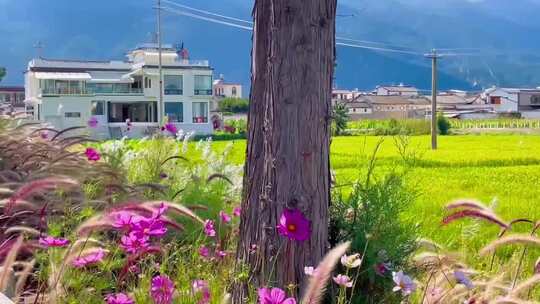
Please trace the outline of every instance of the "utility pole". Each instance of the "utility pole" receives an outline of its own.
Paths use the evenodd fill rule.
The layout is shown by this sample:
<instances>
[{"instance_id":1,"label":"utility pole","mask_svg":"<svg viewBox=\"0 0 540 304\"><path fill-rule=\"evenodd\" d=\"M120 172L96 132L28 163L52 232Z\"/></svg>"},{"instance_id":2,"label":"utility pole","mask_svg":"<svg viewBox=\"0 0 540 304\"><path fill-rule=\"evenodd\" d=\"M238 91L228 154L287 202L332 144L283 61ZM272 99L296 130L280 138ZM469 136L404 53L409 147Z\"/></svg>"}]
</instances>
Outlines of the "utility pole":
<instances>
[{"instance_id":1,"label":"utility pole","mask_svg":"<svg viewBox=\"0 0 540 304\"><path fill-rule=\"evenodd\" d=\"M432 92L431 115L431 142L432 150L437 150L437 92L438 88L437 79L437 60L442 56L438 54L436 49L434 49L429 53L424 56L432 60Z\"/></svg>"},{"instance_id":2,"label":"utility pole","mask_svg":"<svg viewBox=\"0 0 540 304\"><path fill-rule=\"evenodd\" d=\"M158 50L158 54L159 84L159 90L158 111L158 121L161 126L164 122L163 119L163 114L164 110L163 101L163 83L162 60L162 50L161 27L161 0L157 0L157 34Z\"/></svg>"}]
</instances>

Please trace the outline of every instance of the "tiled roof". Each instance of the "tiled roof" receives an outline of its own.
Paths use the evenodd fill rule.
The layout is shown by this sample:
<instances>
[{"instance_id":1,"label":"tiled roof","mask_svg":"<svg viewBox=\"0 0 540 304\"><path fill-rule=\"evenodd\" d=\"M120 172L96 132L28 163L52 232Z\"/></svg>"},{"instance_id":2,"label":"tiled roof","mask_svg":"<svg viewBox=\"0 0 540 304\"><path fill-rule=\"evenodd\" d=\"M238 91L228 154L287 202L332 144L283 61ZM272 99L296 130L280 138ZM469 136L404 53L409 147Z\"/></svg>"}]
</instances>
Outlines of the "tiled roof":
<instances>
[{"instance_id":1,"label":"tiled roof","mask_svg":"<svg viewBox=\"0 0 540 304\"><path fill-rule=\"evenodd\" d=\"M364 96L368 101L374 104L387 104L391 105L400 104L409 104L426 105L430 103L426 98L422 97L413 98L405 96L384 96L374 95L370 95L368 96Z\"/></svg>"}]
</instances>

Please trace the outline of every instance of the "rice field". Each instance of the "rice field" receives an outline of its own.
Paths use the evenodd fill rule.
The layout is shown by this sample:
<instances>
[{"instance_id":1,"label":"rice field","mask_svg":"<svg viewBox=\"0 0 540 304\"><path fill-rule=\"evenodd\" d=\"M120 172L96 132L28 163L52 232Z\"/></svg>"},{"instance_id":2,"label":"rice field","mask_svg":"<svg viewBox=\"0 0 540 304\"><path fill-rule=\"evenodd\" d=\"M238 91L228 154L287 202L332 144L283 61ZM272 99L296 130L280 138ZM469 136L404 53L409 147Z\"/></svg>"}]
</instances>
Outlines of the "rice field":
<instances>
[{"instance_id":1,"label":"rice field","mask_svg":"<svg viewBox=\"0 0 540 304\"><path fill-rule=\"evenodd\" d=\"M392 169L405 172L407 182L410 188L418 192L417 200L402 217L417 224L421 235L456 250L461 250L465 253L471 250L475 252L497 236L498 229L489 225L467 221L458 222L448 226L442 226L443 207L447 202L460 198L476 198L487 204L493 204L495 211L505 220L520 218L540 220L540 136L526 135L458 135L439 137L439 150L430 151L430 136L415 136L409 138L408 154L418 155L418 160L413 167L406 166L397 148L394 137L359 136L355 137L338 137L333 139L331 150L331 161L338 185L344 185L343 190L363 172L368 157L373 151L379 140L383 140L377 156L377 165L376 174L380 176ZM230 160L237 163L243 163L245 151L245 140L235 141ZM217 142L213 145L218 150L223 148L229 142Z\"/></svg>"}]
</instances>

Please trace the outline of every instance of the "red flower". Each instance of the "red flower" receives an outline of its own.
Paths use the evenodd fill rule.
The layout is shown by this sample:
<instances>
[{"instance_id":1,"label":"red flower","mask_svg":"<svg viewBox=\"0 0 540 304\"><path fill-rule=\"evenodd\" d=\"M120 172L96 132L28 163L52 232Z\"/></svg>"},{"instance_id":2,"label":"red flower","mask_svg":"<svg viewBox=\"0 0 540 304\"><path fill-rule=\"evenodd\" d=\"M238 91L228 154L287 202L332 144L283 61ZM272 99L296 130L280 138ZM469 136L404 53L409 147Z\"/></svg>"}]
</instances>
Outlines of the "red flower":
<instances>
[{"instance_id":1,"label":"red flower","mask_svg":"<svg viewBox=\"0 0 540 304\"><path fill-rule=\"evenodd\" d=\"M310 229L310 222L304 216L300 210L294 209L284 209L277 227L279 234L288 238L291 240L302 241L309 239L311 230Z\"/></svg>"}]
</instances>

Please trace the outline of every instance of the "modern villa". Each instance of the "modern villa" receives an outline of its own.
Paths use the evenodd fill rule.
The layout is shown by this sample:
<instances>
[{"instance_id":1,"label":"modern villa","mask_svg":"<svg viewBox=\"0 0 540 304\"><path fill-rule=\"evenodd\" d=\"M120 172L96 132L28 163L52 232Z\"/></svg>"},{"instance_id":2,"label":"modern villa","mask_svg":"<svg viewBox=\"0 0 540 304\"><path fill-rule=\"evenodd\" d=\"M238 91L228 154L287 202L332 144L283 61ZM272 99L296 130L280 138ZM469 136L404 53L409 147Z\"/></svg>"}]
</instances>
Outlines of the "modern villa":
<instances>
[{"instance_id":1,"label":"modern villa","mask_svg":"<svg viewBox=\"0 0 540 304\"><path fill-rule=\"evenodd\" d=\"M159 105L159 56L157 44L144 44L127 53L127 61L50 60L41 58L30 60L25 76L26 107L34 120L50 123L58 130L76 126L86 126L89 120L97 121L97 127L90 128L92 137L101 138L116 138L126 135L133 137L141 137L155 132L166 122L174 123L177 128L187 132L193 131L199 134L210 134L214 130L209 117L209 104L212 98L212 78L213 70L206 60L198 61L188 60L186 50L178 50L169 45L162 45L163 105ZM126 127L129 120L130 128Z\"/></svg>"}]
</instances>

